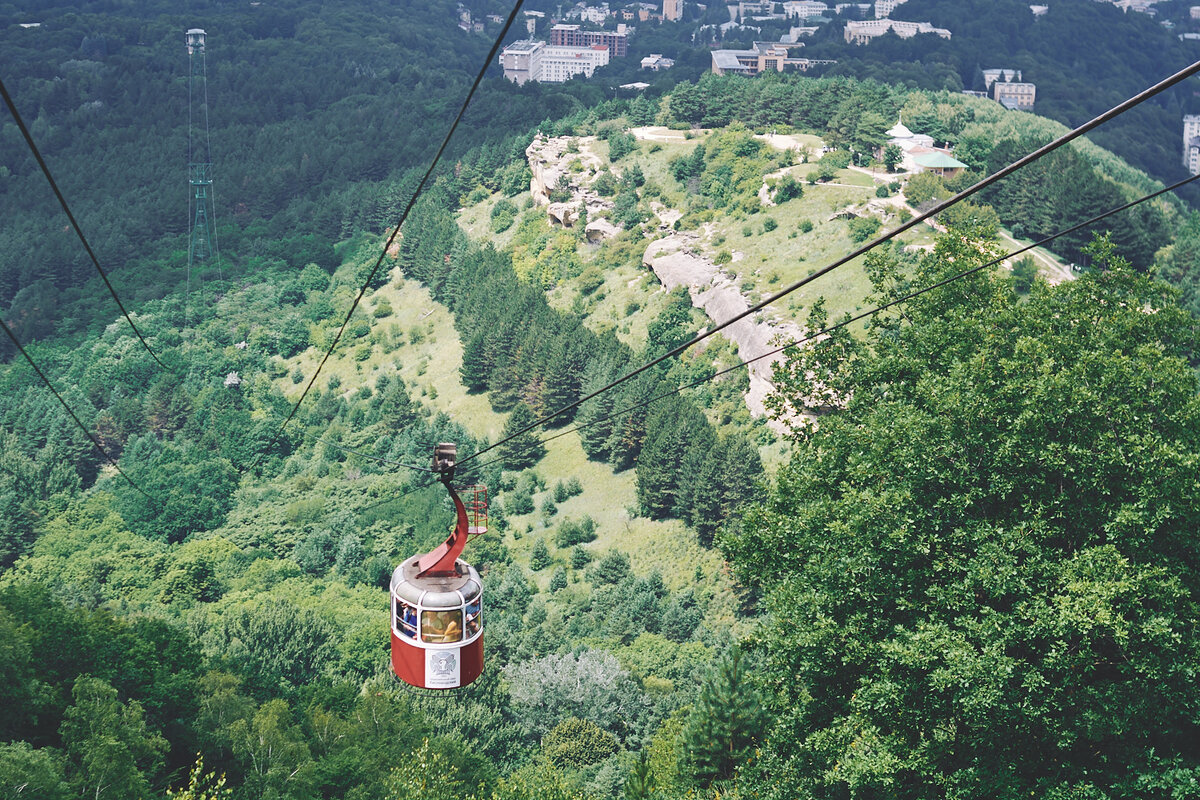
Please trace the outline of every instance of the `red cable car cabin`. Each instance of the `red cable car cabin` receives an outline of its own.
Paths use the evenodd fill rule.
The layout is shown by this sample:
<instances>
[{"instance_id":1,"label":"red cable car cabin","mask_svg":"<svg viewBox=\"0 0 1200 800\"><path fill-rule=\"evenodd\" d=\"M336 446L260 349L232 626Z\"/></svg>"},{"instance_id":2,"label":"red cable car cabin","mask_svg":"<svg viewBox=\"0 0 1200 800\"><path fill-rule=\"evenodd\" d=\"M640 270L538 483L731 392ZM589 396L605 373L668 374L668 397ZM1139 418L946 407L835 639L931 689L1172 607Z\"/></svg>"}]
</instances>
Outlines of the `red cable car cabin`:
<instances>
[{"instance_id":1,"label":"red cable car cabin","mask_svg":"<svg viewBox=\"0 0 1200 800\"><path fill-rule=\"evenodd\" d=\"M476 569L458 558L469 536L486 532L486 489L481 486L468 487L469 501L465 504L450 484L456 460L456 445L440 443L435 450L433 466L455 504L456 524L448 539L431 552L405 561L394 571L391 582L391 658L393 671L402 680L416 687L434 689L452 689L468 685L480 675L483 665L482 582Z\"/></svg>"}]
</instances>

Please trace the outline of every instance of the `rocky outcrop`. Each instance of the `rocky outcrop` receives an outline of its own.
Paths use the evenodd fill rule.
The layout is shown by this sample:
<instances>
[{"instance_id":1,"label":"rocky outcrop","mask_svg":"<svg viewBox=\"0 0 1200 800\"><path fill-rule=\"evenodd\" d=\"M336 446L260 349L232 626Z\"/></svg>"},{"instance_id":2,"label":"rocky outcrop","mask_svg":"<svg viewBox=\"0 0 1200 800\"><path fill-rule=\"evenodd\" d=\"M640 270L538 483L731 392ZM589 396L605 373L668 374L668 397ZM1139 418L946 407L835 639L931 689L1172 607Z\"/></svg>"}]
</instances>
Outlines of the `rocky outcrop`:
<instances>
[{"instance_id":1,"label":"rocky outcrop","mask_svg":"<svg viewBox=\"0 0 1200 800\"><path fill-rule=\"evenodd\" d=\"M546 207L550 223L571 228L581 217L585 209L589 221L585 229L589 241L596 241L619 232L618 228L602 219L600 215L612 211L612 201L599 195L593 187L596 178L604 167L604 161L592 150L596 137L545 137L538 134L526 150L526 157L532 174L530 192L535 203ZM567 199L552 200L552 195L560 191L566 193ZM571 165L576 161L580 163L572 170Z\"/></svg>"},{"instance_id":2,"label":"rocky outcrop","mask_svg":"<svg viewBox=\"0 0 1200 800\"><path fill-rule=\"evenodd\" d=\"M605 218L601 217L600 218L590 219L585 228L585 235L588 241L593 243L598 242L605 238L611 237L617 235L621 229Z\"/></svg>"},{"instance_id":3,"label":"rocky outcrop","mask_svg":"<svg viewBox=\"0 0 1200 800\"><path fill-rule=\"evenodd\" d=\"M681 286L687 286L694 306L703 310L718 325L747 311L751 305L734 282L732 277L699 252L697 235L690 233L674 233L650 243L643 257L643 264L652 270L668 290ZM750 315L724 328L720 333L735 343L739 358L744 361L757 358L777 347L773 342L780 336L787 342L802 337L802 329L791 323L769 323ZM752 415L760 417L766 414L764 400L772 390L772 364L783 356L777 354L755 362L749 366L750 387L744 399ZM787 427L773 421L770 426L781 432Z\"/></svg>"}]
</instances>

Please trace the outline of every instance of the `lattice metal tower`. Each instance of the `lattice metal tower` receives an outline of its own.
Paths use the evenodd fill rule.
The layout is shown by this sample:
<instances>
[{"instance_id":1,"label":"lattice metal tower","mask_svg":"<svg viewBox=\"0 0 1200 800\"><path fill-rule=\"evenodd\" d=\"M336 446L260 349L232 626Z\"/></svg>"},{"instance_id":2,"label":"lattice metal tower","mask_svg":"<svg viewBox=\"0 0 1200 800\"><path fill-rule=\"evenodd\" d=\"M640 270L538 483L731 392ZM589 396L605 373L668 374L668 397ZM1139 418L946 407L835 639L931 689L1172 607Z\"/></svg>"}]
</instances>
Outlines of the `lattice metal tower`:
<instances>
[{"instance_id":1,"label":"lattice metal tower","mask_svg":"<svg viewBox=\"0 0 1200 800\"><path fill-rule=\"evenodd\" d=\"M189 58L189 235L188 255L189 277L193 263L207 260L216 256L215 240L210 227L213 217L212 166L209 145L207 88L206 83L206 31L194 27L186 32L186 41Z\"/></svg>"}]
</instances>

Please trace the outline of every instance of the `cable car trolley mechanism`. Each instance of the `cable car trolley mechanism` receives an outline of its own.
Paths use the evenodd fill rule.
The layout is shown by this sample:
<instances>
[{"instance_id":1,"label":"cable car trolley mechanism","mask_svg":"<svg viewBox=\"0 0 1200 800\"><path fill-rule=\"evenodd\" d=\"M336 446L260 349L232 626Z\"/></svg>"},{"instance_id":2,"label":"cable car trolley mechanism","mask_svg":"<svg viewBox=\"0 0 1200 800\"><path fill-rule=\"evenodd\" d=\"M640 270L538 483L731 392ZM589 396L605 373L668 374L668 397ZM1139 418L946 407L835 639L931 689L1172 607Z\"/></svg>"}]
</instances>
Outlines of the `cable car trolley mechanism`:
<instances>
[{"instance_id":1,"label":"cable car trolley mechanism","mask_svg":"<svg viewBox=\"0 0 1200 800\"><path fill-rule=\"evenodd\" d=\"M449 537L431 552L407 560L395 569L391 581L391 664L397 677L415 687L431 689L453 689L468 685L480 675L483 666L482 581L476 569L459 558L469 536L486 532L487 489L482 486L470 486L462 490L469 500L465 503L451 484L457 457L456 444L442 443L436 446L433 458L433 469L449 493L456 511L456 523Z\"/></svg>"}]
</instances>

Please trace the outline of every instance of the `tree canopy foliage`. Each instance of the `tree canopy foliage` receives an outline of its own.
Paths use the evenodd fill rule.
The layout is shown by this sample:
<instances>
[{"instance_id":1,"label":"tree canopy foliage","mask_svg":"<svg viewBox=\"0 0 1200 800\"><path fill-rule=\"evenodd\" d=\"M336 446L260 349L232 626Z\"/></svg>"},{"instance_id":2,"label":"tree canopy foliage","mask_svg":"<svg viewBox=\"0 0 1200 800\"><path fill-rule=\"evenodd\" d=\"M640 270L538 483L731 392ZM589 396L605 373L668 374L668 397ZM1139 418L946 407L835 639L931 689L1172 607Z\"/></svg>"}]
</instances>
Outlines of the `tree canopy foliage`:
<instances>
[{"instance_id":1,"label":"tree canopy foliage","mask_svg":"<svg viewBox=\"0 0 1200 800\"><path fill-rule=\"evenodd\" d=\"M1198 663L1194 616L1200 589L1195 536L1200 504L1194 472L1200 456L1195 327L1168 287L1136 274L1103 241L1092 249L1104 268L1053 288L1039 282L1024 302L1002 280L982 272L905 303L894 315L874 321L864 343L841 333L792 356L779 370L779 410L803 407L820 390L841 399L838 407L796 435L797 450L762 502L721 543L742 581L762 593L772 622L759 647L767 660L764 679L775 717L761 762L747 770L751 782L770 781L770 797L834 797L867 793L904 797L1059 796L1072 791L1098 797L1165 797L1195 776L1196 686L1189 676ZM920 264L913 285L927 285L988 258L988 247L953 229Z\"/></svg>"}]
</instances>

